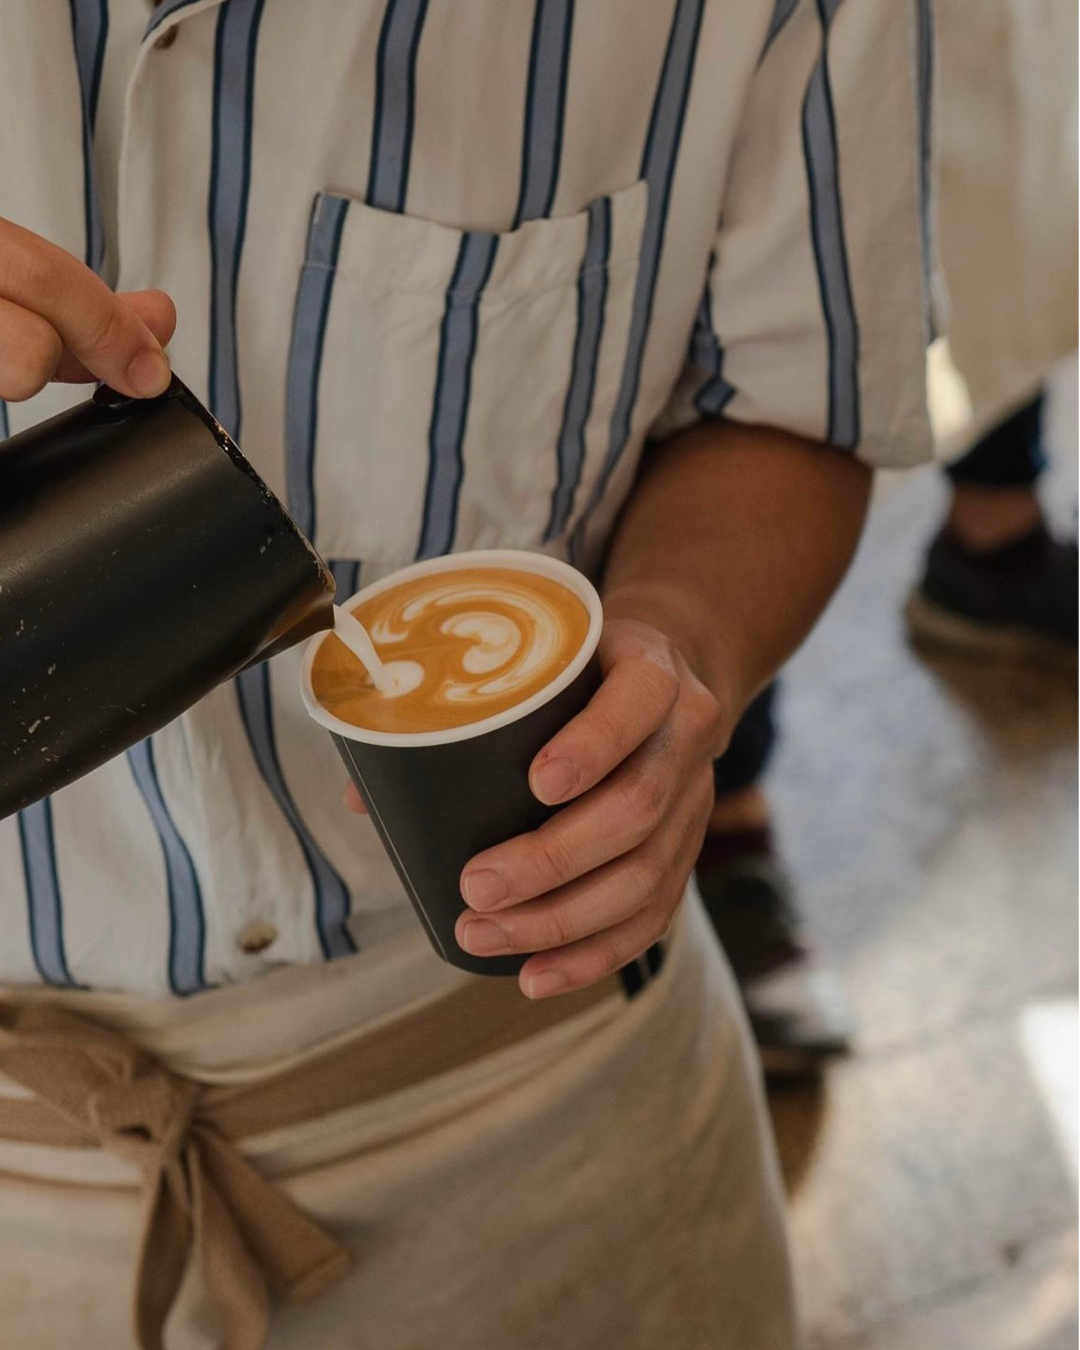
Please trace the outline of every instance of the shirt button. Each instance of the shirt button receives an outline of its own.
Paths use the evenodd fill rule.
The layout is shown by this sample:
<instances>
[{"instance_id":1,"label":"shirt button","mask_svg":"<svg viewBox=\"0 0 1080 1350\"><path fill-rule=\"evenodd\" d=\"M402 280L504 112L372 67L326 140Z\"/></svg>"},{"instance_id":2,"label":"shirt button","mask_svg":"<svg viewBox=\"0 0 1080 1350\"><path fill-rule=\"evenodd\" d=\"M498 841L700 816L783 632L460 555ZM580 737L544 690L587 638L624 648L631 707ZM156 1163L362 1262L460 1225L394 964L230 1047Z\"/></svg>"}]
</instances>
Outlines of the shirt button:
<instances>
[{"instance_id":1,"label":"shirt button","mask_svg":"<svg viewBox=\"0 0 1080 1350\"><path fill-rule=\"evenodd\" d=\"M166 31L153 43L154 47L161 50L165 50L171 47L176 40L179 26L174 24L166 29Z\"/></svg>"},{"instance_id":2,"label":"shirt button","mask_svg":"<svg viewBox=\"0 0 1080 1350\"><path fill-rule=\"evenodd\" d=\"M240 933L238 937L238 944L245 953L252 954L260 953L270 947L278 937L278 930L274 925L266 921L254 921L246 926Z\"/></svg>"}]
</instances>

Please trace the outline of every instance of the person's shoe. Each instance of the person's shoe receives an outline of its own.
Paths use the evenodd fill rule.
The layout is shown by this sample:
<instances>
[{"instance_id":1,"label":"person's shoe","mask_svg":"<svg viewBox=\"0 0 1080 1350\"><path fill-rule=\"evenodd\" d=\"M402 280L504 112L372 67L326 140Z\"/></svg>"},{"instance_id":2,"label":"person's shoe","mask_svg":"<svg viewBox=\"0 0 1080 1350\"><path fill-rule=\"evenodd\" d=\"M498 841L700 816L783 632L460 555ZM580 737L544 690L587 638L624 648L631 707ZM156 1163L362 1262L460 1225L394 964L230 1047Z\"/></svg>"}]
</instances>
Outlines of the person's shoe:
<instances>
[{"instance_id":1,"label":"person's shoe","mask_svg":"<svg viewBox=\"0 0 1080 1350\"><path fill-rule=\"evenodd\" d=\"M766 1074L773 1076L811 1076L819 1074L829 1062L850 1052L854 1021L838 980L818 959L803 938L789 878L767 845L767 831L747 832L747 851L738 853L736 836L721 834L707 836L696 869L697 884L713 926L735 974Z\"/></svg>"},{"instance_id":2,"label":"person's shoe","mask_svg":"<svg viewBox=\"0 0 1080 1350\"><path fill-rule=\"evenodd\" d=\"M942 529L929 548L924 576L909 596L904 611L912 641L958 652L1069 667L1077 656L1077 542L1054 540L1041 525L1031 534L991 552L972 552L946 530Z\"/></svg>"}]
</instances>

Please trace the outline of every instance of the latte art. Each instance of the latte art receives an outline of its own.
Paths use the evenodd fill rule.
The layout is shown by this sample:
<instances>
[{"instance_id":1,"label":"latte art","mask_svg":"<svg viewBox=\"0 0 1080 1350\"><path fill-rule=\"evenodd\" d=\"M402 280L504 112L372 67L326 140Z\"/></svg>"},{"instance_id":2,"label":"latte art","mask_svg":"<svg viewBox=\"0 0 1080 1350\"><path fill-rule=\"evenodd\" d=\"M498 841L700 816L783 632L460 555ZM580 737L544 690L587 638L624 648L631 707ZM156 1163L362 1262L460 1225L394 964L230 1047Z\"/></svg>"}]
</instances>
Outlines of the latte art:
<instances>
[{"instance_id":1,"label":"latte art","mask_svg":"<svg viewBox=\"0 0 1080 1350\"><path fill-rule=\"evenodd\" d=\"M508 568L473 567L424 575L363 600L351 610L365 627L393 683L384 691L377 690L360 662L334 634L326 638L316 654L311 673L312 693L328 712L359 727L393 733L434 731L479 721L521 703L554 681L579 652L589 630L589 614L583 602L561 583L535 573Z\"/></svg>"}]
</instances>

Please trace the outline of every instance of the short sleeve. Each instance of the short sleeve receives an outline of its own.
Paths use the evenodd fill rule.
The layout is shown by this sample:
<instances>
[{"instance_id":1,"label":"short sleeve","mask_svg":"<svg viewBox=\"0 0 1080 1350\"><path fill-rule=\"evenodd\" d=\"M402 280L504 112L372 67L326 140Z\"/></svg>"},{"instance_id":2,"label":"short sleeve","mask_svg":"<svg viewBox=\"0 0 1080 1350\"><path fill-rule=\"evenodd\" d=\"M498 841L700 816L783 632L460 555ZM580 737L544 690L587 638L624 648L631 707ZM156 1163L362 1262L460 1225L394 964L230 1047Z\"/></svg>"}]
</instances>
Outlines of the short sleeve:
<instances>
[{"instance_id":1,"label":"short sleeve","mask_svg":"<svg viewBox=\"0 0 1080 1350\"><path fill-rule=\"evenodd\" d=\"M926 407L925 359L930 335L931 228L929 156L931 59L930 0L777 0L772 26L749 92L729 167L715 247L683 377L657 430L661 434L707 416L768 425L847 449L872 466L901 466L926 460L932 446Z\"/></svg>"}]
</instances>

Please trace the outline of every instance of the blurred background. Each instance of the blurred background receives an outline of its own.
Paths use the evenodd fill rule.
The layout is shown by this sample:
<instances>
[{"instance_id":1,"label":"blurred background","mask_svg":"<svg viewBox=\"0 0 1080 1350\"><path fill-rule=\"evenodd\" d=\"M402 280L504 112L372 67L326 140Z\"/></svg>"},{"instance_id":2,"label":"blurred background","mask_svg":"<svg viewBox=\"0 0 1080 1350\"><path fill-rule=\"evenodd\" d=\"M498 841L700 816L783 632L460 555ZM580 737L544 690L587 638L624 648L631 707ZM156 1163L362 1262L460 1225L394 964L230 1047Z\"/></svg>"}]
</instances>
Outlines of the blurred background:
<instances>
[{"instance_id":1,"label":"blurred background","mask_svg":"<svg viewBox=\"0 0 1080 1350\"><path fill-rule=\"evenodd\" d=\"M901 612L948 505L948 483L938 468L907 475L881 475L866 536L852 572L822 623L789 668L782 708L783 739L768 779L782 846L822 955L840 975L858 1018L854 1053L817 1083L773 1085L770 1098L790 1200L795 1259L809 1350L1072 1350L1077 1344L1077 673L911 648ZM931 404L942 459L953 456L1044 384L1046 469L1038 486L1045 513L1057 537L1075 536L1077 491L1076 230L1076 6L1048 0L938 0L935 136L940 157L940 245L951 310L950 341L935 343L930 364Z\"/></svg>"},{"instance_id":2,"label":"blurred background","mask_svg":"<svg viewBox=\"0 0 1080 1350\"><path fill-rule=\"evenodd\" d=\"M822 1084L773 1086L770 1100L789 1192L797 1277L809 1350L1075 1350L1077 1335L1076 1227L1077 1065L1076 675L914 653L906 643L900 610L946 496L940 476L930 471L883 477L857 562L823 622L790 667L783 709L785 735L769 780L782 842L820 948L842 977L859 1025L853 1057L830 1068ZM1048 432L1054 461L1043 493L1054 518L1072 531L1076 498L1077 371L1075 359L1054 372Z\"/></svg>"}]
</instances>

